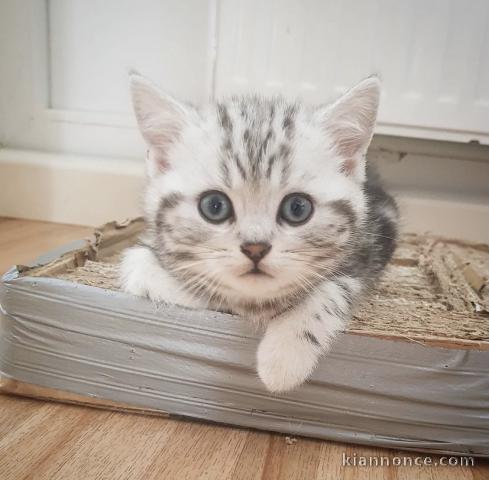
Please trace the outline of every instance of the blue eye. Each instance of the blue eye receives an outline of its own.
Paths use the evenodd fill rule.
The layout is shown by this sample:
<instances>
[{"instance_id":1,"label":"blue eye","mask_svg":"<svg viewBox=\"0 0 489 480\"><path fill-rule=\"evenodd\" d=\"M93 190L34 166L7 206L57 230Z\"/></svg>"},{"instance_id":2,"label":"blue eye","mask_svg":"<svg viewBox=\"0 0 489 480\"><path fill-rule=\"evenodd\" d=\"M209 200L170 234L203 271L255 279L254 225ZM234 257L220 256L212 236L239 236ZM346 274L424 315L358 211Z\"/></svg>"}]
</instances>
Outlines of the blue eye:
<instances>
[{"instance_id":1,"label":"blue eye","mask_svg":"<svg viewBox=\"0 0 489 480\"><path fill-rule=\"evenodd\" d=\"M283 199L278 212L279 217L291 225L296 226L306 223L312 215L313 211L313 205L309 195L298 193L293 193L288 195Z\"/></svg>"},{"instance_id":2,"label":"blue eye","mask_svg":"<svg viewBox=\"0 0 489 480\"><path fill-rule=\"evenodd\" d=\"M212 223L221 223L233 216L233 209L232 204L228 197L224 193L217 191L209 191L211 192L206 192L201 196L198 207L199 207L199 211L203 218Z\"/></svg>"}]
</instances>

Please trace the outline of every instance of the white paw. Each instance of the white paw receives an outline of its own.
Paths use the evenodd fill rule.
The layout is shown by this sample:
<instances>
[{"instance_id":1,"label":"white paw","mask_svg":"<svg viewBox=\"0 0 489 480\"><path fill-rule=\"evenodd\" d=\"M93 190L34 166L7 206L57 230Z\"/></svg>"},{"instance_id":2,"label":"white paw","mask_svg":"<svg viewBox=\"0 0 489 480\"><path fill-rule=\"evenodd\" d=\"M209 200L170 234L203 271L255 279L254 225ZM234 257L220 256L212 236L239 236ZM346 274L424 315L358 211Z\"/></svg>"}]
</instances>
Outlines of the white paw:
<instances>
[{"instance_id":1,"label":"white paw","mask_svg":"<svg viewBox=\"0 0 489 480\"><path fill-rule=\"evenodd\" d=\"M156 302L164 301L164 291L161 290L165 285L164 273L158 264L156 259L150 250L144 247L136 246L125 251L120 266L120 282L123 290L134 295L147 297Z\"/></svg>"},{"instance_id":2,"label":"white paw","mask_svg":"<svg viewBox=\"0 0 489 480\"><path fill-rule=\"evenodd\" d=\"M155 303L177 304L191 308L202 308L202 301L198 299L193 298L180 289L178 285L160 265L152 251L145 247L140 246L136 246L126 250L123 255L120 266L120 282L122 290L128 293L139 296L147 297Z\"/></svg>"},{"instance_id":3,"label":"white paw","mask_svg":"<svg viewBox=\"0 0 489 480\"><path fill-rule=\"evenodd\" d=\"M267 332L261 342L258 349L257 356L257 365L258 375L268 390L275 393L289 391L303 383L312 373L320 356L320 349L308 342L291 335L279 335L278 332Z\"/></svg>"}]
</instances>

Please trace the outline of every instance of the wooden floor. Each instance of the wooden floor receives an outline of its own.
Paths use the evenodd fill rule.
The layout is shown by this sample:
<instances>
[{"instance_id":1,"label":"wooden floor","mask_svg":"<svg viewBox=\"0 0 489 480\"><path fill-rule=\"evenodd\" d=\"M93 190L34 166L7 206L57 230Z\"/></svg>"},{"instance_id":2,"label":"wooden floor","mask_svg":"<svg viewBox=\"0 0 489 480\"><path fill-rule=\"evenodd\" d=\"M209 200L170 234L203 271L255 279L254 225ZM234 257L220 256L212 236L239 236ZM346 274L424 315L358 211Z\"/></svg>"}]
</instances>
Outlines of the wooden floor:
<instances>
[{"instance_id":1,"label":"wooden floor","mask_svg":"<svg viewBox=\"0 0 489 480\"><path fill-rule=\"evenodd\" d=\"M106 411L90 408L52 403L0 395L0 480L32 479L36 480L147 479L175 480L194 479L220 480L261 479L267 480L284 479L325 480L400 479L489 480L489 463L475 458L475 467L410 466L366 467L343 466L343 456L388 457L392 463L394 457L409 457L413 462L418 453L377 449L301 438L289 439L282 435L155 417ZM88 234L89 228L10 219L0 219L0 270L4 271L14 263L23 263L52 248ZM433 462L440 461L439 457L431 456Z\"/></svg>"}]
</instances>

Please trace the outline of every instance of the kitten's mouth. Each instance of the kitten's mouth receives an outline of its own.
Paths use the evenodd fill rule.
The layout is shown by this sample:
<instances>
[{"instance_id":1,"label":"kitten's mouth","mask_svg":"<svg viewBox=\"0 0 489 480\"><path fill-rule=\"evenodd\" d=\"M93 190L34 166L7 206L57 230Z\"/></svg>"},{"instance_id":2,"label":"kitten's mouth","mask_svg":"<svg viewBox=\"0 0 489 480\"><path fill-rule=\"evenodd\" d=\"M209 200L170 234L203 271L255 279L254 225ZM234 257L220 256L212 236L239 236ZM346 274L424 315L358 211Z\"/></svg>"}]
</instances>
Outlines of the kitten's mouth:
<instances>
[{"instance_id":1,"label":"kitten's mouth","mask_svg":"<svg viewBox=\"0 0 489 480\"><path fill-rule=\"evenodd\" d=\"M241 277L248 276L252 276L259 277L263 276L264 277L268 277L273 278L273 276L266 272L265 272L257 267L258 266L254 266L253 268L246 272L240 275Z\"/></svg>"}]
</instances>

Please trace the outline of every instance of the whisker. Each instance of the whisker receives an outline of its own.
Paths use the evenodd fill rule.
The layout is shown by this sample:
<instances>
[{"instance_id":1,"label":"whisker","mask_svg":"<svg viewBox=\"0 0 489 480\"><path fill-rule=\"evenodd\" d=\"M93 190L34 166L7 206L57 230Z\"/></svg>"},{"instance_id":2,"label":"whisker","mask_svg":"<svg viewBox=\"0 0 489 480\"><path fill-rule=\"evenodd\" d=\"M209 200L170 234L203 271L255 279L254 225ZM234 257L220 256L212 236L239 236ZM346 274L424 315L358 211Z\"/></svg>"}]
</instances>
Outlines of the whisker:
<instances>
[{"instance_id":1,"label":"whisker","mask_svg":"<svg viewBox=\"0 0 489 480\"><path fill-rule=\"evenodd\" d=\"M384 238L392 240L395 240L395 238L388 236L374 233L368 232L363 232L362 235L367 235L377 237Z\"/></svg>"}]
</instances>

